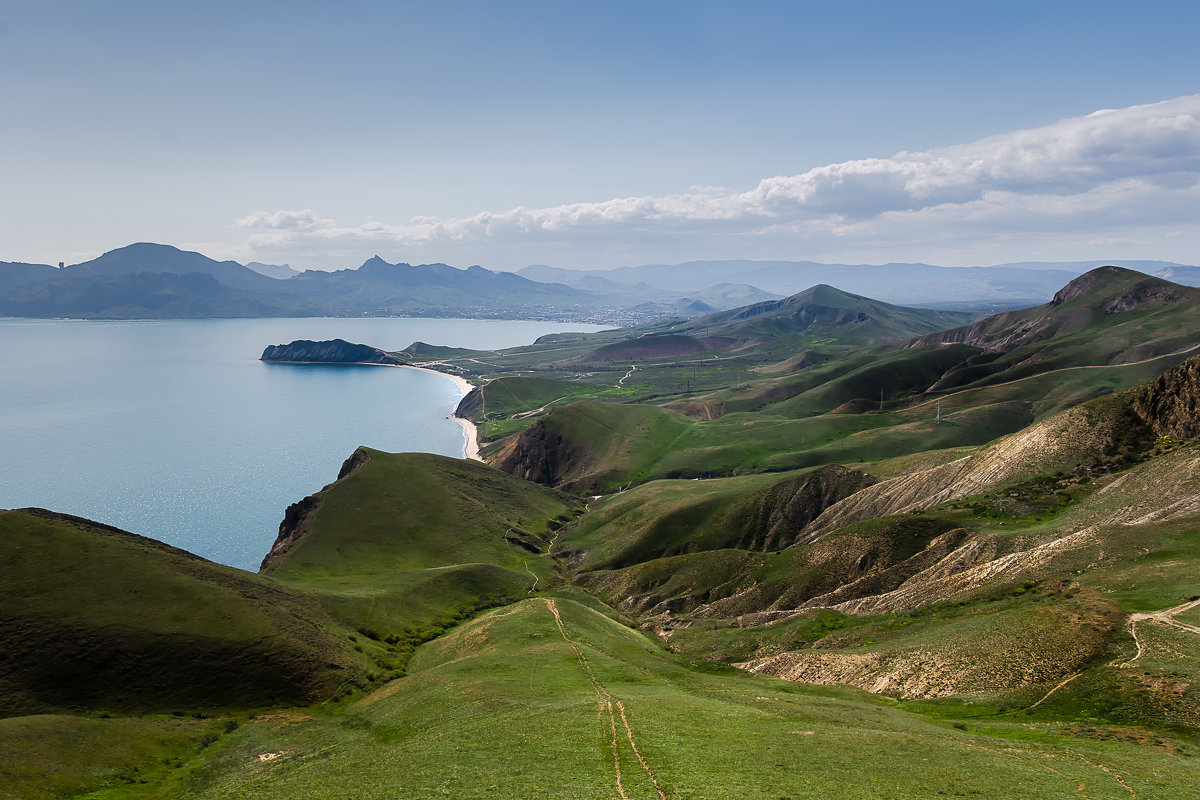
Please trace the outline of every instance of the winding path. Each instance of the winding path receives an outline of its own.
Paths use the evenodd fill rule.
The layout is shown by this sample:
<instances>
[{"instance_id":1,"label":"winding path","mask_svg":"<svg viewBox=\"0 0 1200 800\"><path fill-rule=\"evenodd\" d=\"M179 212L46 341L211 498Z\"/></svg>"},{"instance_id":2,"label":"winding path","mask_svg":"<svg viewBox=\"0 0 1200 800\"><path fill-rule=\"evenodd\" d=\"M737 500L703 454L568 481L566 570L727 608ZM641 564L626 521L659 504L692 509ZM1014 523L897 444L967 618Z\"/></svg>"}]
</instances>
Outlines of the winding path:
<instances>
[{"instance_id":1,"label":"winding path","mask_svg":"<svg viewBox=\"0 0 1200 800\"><path fill-rule=\"evenodd\" d=\"M624 787L619 755L619 739L616 721L619 716L626 740L642 769L650 779L659 800L669 800L654 773L638 748L623 702L612 695L596 678L579 644L570 637L554 600L550 598L542 598L552 614L562 637L572 649L588 681L597 697L598 711L602 725L606 713L611 734L610 749L612 754L616 789L621 800L630 800Z\"/></svg>"},{"instance_id":2,"label":"winding path","mask_svg":"<svg viewBox=\"0 0 1200 800\"><path fill-rule=\"evenodd\" d=\"M1162 611L1149 613L1135 613L1130 615L1129 620L1130 631L1137 649L1135 655L1131 659L1115 666L1123 668L1132 665L1141 658L1143 651L1143 646L1137 634L1137 622L1149 620L1194 633L1200 634L1200 627L1179 621L1175 617L1200 605L1200 600L1193 600Z\"/></svg>"}]
</instances>

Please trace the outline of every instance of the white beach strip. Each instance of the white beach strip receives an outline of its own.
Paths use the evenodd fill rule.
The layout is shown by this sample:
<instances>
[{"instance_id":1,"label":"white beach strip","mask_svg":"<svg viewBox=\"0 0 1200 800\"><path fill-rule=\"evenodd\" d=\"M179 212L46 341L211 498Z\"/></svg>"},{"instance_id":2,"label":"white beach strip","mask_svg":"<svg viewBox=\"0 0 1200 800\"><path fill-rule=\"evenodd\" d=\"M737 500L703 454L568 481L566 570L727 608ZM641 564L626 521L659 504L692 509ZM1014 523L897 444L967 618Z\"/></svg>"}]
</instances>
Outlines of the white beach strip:
<instances>
[{"instance_id":1,"label":"white beach strip","mask_svg":"<svg viewBox=\"0 0 1200 800\"><path fill-rule=\"evenodd\" d=\"M468 419L458 417L451 413L448 418L458 423L463 427L464 435L464 458L473 460L482 461L479 453L478 432L476 425ZM474 387L471 383L459 376L423 367L408 365L395 365L406 368L418 370L434 374L450 380L456 383L462 392L461 397L465 397Z\"/></svg>"}]
</instances>

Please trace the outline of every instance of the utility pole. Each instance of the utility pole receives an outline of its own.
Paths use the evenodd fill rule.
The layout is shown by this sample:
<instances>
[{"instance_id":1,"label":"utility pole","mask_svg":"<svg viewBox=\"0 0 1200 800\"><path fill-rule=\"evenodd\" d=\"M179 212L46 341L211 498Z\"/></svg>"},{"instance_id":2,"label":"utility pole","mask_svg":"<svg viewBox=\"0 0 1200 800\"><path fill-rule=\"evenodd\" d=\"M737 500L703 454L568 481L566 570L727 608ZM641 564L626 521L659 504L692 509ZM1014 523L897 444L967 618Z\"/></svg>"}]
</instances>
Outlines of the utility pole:
<instances>
[{"instance_id":1,"label":"utility pole","mask_svg":"<svg viewBox=\"0 0 1200 800\"><path fill-rule=\"evenodd\" d=\"M881 389L880 396L879 413L883 414L884 410L884 390Z\"/></svg>"}]
</instances>

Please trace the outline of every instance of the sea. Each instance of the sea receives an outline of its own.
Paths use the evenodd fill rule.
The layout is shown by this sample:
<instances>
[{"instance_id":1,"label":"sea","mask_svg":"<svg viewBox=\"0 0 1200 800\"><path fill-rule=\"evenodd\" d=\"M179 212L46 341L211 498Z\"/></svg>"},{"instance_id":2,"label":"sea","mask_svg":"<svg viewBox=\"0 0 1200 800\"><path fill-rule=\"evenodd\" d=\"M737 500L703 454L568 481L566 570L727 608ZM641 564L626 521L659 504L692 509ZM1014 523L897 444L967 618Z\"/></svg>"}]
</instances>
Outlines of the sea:
<instances>
[{"instance_id":1,"label":"sea","mask_svg":"<svg viewBox=\"0 0 1200 800\"><path fill-rule=\"evenodd\" d=\"M268 364L257 360L266 346L301 339L341 339L396 351L414 342L493 350L531 343L539 336L555 332L600 330L599 326L554 322L396 318L303 318L295 319L152 320L120 321L0 319L0 508L42 507L99 521L171 544L217 562L254 572L274 541L286 507L335 480L341 464L360 444L388 452L426 452L462 458L465 440L463 427L449 418L462 393L451 379L406 367Z\"/></svg>"}]
</instances>

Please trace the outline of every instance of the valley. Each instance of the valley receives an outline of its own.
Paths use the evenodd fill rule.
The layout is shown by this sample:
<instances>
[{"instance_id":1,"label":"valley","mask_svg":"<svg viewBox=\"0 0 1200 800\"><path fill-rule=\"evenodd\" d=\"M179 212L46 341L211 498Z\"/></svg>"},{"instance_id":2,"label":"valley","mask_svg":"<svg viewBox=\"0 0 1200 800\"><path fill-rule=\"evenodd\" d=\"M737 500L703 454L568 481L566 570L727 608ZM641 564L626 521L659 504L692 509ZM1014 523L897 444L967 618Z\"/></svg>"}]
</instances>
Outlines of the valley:
<instances>
[{"instance_id":1,"label":"valley","mask_svg":"<svg viewBox=\"0 0 1200 800\"><path fill-rule=\"evenodd\" d=\"M290 507L258 575L213 564L157 542L76 518L37 509L0 511L0 549L18 577L0 587L0 631L9 645L0 664L0 780L12 797L506 797L651 798L983 797L1194 798L1200 783L1200 291L1120 267L1100 266L1065 284L1047 304L995 314L904 308L824 285L731 310L587 334L551 334L526 347L471 351L418 342L399 352L337 348L329 358L407 364L452 374L474 385L455 413L478 425L485 463L359 447L329 486Z\"/></svg>"}]
</instances>

